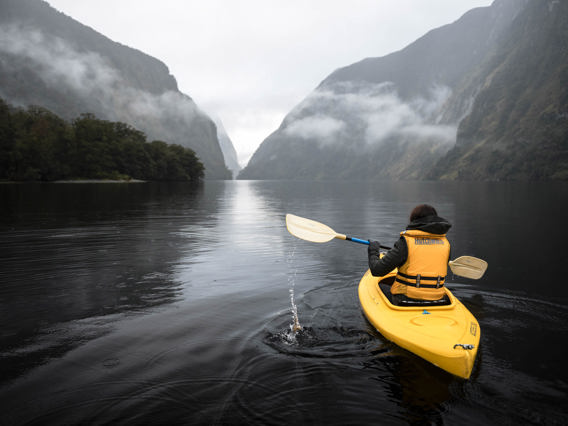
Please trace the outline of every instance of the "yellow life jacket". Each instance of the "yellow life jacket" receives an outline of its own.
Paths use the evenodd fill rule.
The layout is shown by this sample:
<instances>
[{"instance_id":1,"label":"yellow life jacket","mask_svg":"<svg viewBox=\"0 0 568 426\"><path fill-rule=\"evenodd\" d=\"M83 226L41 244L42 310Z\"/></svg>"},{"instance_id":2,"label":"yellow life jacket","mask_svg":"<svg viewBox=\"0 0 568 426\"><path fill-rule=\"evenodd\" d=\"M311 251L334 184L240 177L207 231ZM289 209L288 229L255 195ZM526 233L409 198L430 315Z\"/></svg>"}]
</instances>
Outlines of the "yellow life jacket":
<instances>
[{"instance_id":1,"label":"yellow life jacket","mask_svg":"<svg viewBox=\"0 0 568 426\"><path fill-rule=\"evenodd\" d=\"M445 234L433 234L418 230L406 230L400 234L407 241L408 255L406 262L398 268L398 272L391 288L391 294L404 294L409 298L425 300L437 300L443 297L445 293L443 286L445 281L450 252L450 245Z\"/></svg>"}]
</instances>

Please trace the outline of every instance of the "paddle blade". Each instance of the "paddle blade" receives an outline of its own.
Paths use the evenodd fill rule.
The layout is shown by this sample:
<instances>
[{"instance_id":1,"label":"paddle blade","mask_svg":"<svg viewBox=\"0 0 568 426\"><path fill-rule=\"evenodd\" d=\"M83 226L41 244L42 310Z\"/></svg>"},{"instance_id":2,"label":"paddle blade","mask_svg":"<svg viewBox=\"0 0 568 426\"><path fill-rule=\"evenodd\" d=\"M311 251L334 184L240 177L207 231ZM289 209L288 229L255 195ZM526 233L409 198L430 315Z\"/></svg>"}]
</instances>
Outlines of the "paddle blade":
<instances>
[{"instance_id":1,"label":"paddle blade","mask_svg":"<svg viewBox=\"0 0 568 426\"><path fill-rule=\"evenodd\" d=\"M313 242L322 243L330 241L339 235L331 228L321 223L315 221L290 214L286 214L286 225L289 232L296 237L301 239Z\"/></svg>"},{"instance_id":2,"label":"paddle blade","mask_svg":"<svg viewBox=\"0 0 568 426\"><path fill-rule=\"evenodd\" d=\"M449 262L450 268L454 274L464 277L473 279L477 279L481 278L484 274L488 266L487 262L481 259L470 256L461 256L456 259Z\"/></svg>"}]
</instances>

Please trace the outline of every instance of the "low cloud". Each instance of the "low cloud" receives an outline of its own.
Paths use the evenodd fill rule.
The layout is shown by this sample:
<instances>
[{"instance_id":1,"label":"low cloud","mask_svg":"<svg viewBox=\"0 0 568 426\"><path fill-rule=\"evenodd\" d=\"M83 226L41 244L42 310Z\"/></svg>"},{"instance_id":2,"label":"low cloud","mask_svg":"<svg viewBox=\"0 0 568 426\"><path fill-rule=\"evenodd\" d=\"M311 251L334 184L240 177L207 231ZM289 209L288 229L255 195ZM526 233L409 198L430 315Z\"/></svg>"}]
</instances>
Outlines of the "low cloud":
<instances>
[{"instance_id":1,"label":"low cloud","mask_svg":"<svg viewBox=\"0 0 568 426\"><path fill-rule=\"evenodd\" d=\"M120 80L117 72L106 63L101 56L94 52L80 52L70 46L60 38L45 35L40 31L13 24L0 28L0 51L26 59L34 63L38 70L38 74L46 83L54 85L64 85L82 94L89 95L95 90L108 87L115 88Z\"/></svg>"},{"instance_id":2,"label":"low cloud","mask_svg":"<svg viewBox=\"0 0 568 426\"><path fill-rule=\"evenodd\" d=\"M293 136L298 136L305 139L320 139L327 140L334 137L334 136L347 125L343 121L324 115L316 114L293 122L290 126L286 128L284 132L288 135Z\"/></svg>"},{"instance_id":3,"label":"low cloud","mask_svg":"<svg viewBox=\"0 0 568 426\"><path fill-rule=\"evenodd\" d=\"M100 105L99 109L105 113L114 112L115 117L99 117L114 120L125 121L147 132L150 138L164 138L171 135L158 134L153 134L153 127L161 120L174 121L180 124L191 125L192 121L201 113L191 98L176 91L168 91L157 95L134 87L122 78L119 71L98 53L90 51L81 51L60 38L24 26L12 24L0 28L0 51L25 60L37 69L37 75L49 86L64 88L79 95L84 99L89 99ZM165 129L167 134L172 130Z\"/></svg>"},{"instance_id":4,"label":"low cloud","mask_svg":"<svg viewBox=\"0 0 568 426\"><path fill-rule=\"evenodd\" d=\"M451 94L451 90L446 87L434 87L427 98L415 98L407 102L399 97L394 84L388 82L379 84L343 82L316 90L290 113L284 124L284 131L286 135L315 140L324 145L333 143L347 144L357 140L371 146L376 146L389 139L395 138L410 139L418 141L427 140L435 140L439 142L455 142L457 126L439 123L440 110Z\"/></svg>"},{"instance_id":5,"label":"low cloud","mask_svg":"<svg viewBox=\"0 0 568 426\"><path fill-rule=\"evenodd\" d=\"M444 142L456 141L457 131L457 126L453 125L433 125L423 124L421 125L416 125L408 126L402 129L400 132L416 138L421 138L430 140L435 139Z\"/></svg>"}]
</instances>

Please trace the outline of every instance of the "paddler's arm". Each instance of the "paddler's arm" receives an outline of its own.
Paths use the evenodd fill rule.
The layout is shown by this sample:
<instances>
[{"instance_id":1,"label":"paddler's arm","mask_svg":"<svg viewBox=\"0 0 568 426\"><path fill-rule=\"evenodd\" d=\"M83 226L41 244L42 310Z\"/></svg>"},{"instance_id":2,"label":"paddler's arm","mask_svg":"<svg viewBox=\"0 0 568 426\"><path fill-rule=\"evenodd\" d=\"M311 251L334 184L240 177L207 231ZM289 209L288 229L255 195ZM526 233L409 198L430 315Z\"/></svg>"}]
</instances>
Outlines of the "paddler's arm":
<instances>
[{"instance_id":1,"label":"paddler's arm","mask_svg":"<svg viewBox=\"0 0 568 426\"><path fill-rule=\"evenodd\" d=\"M382 259L380 257L380 244L375 241L371 241L368 248L368 256L369 268L373 276L381 276L385 275L405 262L408 255L408 251L405 239L401 237L395 244L393 248L386 252Z\"/></svg>"}]
</instances>

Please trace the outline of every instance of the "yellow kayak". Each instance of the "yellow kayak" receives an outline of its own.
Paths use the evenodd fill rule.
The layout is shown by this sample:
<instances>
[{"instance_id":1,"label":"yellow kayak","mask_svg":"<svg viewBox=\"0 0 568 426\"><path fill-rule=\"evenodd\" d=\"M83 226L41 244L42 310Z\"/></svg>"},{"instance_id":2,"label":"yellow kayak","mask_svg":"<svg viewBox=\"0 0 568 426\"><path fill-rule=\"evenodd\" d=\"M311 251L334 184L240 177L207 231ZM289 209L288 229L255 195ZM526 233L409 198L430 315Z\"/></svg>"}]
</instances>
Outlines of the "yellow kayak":
<instances>
[{"instance_id":1,"label":"yellow kayak","mask_svg":"<svg viewBox=\"0 0 568 426\"><path fill-rule=\"evenodd\" d=\"M393 281L396 274L396 269L382 277L373 277L368 269L359 283L359 299L365 315L370 322L384 337L446 371L462 378L468 379L471 375L478 349L480 338L480 328L476 319L458 299L445 287L447 305L394 306L388 299L381 287L385 289L390 294L388 288Z\"/></svg>"}]
</instances>

